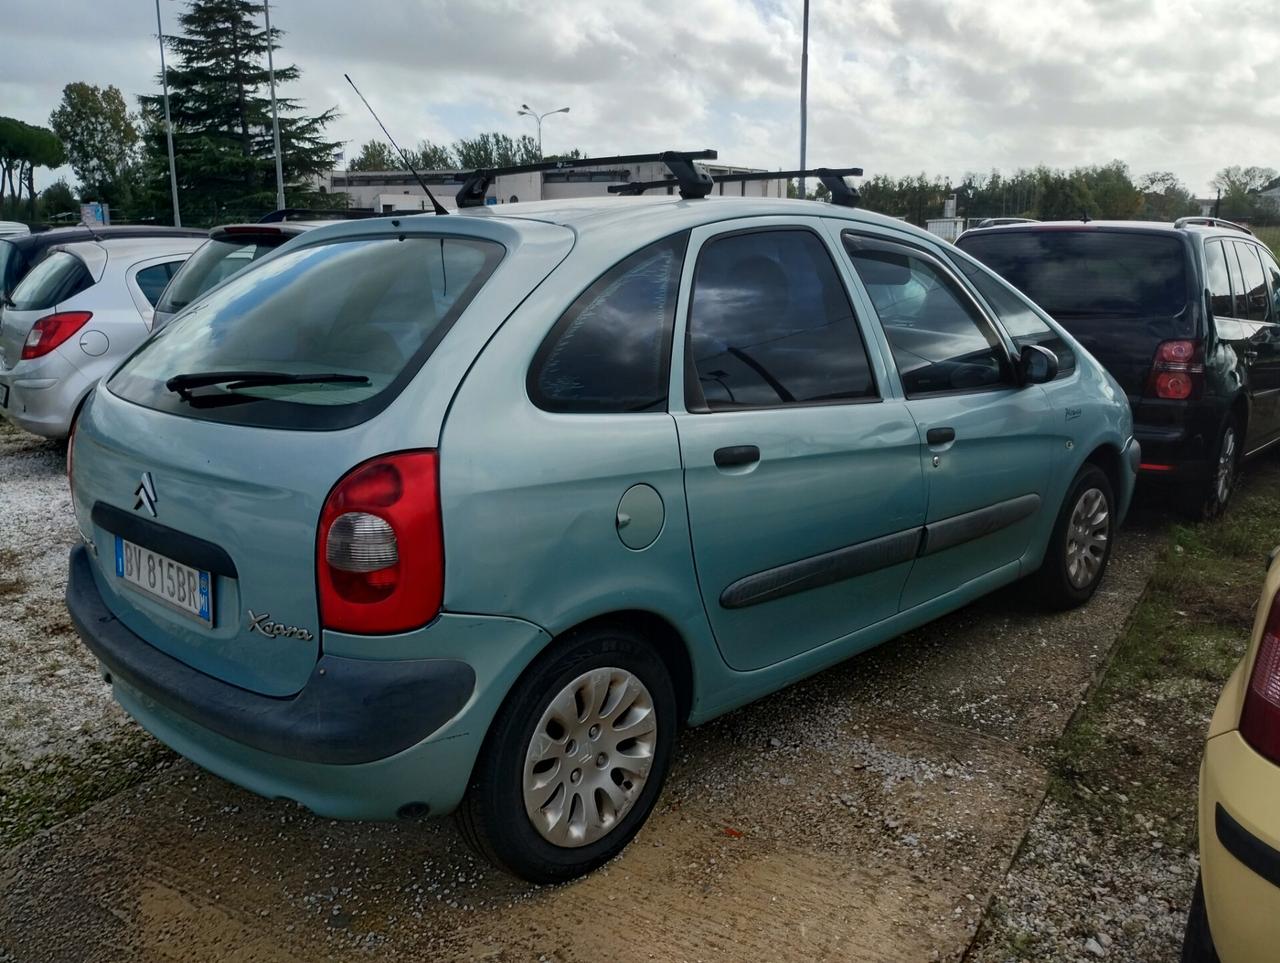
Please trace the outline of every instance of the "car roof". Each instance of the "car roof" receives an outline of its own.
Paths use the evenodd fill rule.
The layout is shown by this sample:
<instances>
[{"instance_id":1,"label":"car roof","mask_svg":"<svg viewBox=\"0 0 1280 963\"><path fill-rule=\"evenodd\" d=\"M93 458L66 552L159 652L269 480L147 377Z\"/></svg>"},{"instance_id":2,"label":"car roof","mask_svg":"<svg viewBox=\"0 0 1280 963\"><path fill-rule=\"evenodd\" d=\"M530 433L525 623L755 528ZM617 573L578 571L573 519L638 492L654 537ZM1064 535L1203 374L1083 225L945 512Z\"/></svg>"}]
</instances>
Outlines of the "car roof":
<instances>
[{"instance_id":1,"label":"car roof","mask_svg":"<svg viewBox=\"0 0 1280 963\"><path fill-rule=\"evenodd\" d=\"M106 251L109 257L118 258L162 256L168 253L190 253L200 246L202 239L198 237L186 236L174 236L170 237L134 237L113 239L107 244L92 240L83 240L64 243L56 246L57 250L75 254Z\"/></svg>"},{"instance_id":2,"label":"car roof","mask_svg":"<svg viewBox=\"0 0 1280 963\"><path fill-rule=\"evenodd\" d=\"M1253 238L1252 234L1230 227L1193 223L1178 225L1172 222L1128 220L1060 220L978 227L967 230L964 234L970 237L1012 233L1037 233L1047 231L1083 231L1098 230L1143 233L1157 233L1179 235L1195 232L1208 235L1233 237L1239 239Z\"/></svg>"},{"instance_id":3,"label":"car roof","mask_svg":"<svg viewBox=\"0 0 1280 963\"><path fill-rule=\"evenodd\" d=\"M94 227L92 231L83 226L59 227L35 232L31 234L4 238L5 242L14 245L27 252L80 240L93 240L95 236L103 241L115 242L125 238L152 237L206 237L208 232L202 229L131 225Z\"/></svg>"}]
</instances>

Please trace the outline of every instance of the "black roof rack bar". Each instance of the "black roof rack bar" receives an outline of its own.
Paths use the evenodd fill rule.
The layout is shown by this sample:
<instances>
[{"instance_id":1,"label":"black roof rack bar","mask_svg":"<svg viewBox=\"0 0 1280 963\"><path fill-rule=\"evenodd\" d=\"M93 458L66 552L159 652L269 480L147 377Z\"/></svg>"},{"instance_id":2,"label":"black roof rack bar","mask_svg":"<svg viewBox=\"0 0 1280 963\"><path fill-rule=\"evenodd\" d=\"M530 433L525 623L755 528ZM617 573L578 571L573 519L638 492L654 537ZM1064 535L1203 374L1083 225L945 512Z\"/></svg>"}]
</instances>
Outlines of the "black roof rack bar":
<instances>
[{"instance_id":1,"label":"black roof rack bar","mask_svg":"<svg viewBox=\"0 0 1280 963\"><path fill-rule=\"evenodd\" d=\"M702 197L709 193L713 185L711 178L692 161L705 159L713 160L718 157L717 150L708 149L700 151L668 151L657 153L622 155L603 157L562 159L507 167L479 169L455 175L454 181L463 184L456 196L458 208L484 206L486 194L496 176L597 167L623 166L644 163L664 163L675 177L672 183L679 185L683 197Z\"/></svg>"},{"instance_id":2,"label":"black roof rack bar","mask_svg":"<svg viewBox=\"0 0 1280 963\"><path fill-rule=\"evenodd\" d=\"M1174 223L1175 228L1181 228L1188 225L1197 225L1214 227L1219 226L1240 231L1253 236L1252 230L1244 225L1217 217L1201 216L1188 216L1177 219Z\"/></svg>"},{"instance_id":3,"label":"black roof rack bar","mask_svg":"<svg viewBox=\"0 0 1280 963\"><path fill-rule=\"evenodd\" d=\"M799 177L818 177L832 194L832 203L841 206L854 207L858 205L859 195L856 189L847 184L844 178L850 176L862 176L863 168L850 167L835 169L823 168L783 171L758 171L712 175L712 183L727 183L789 179ZM639 182L608 186L608 192L624 195L640 195L648 190L675 186L678 182L672 178L657 181Z\"/></svg>"},{"instance_id":4,"label":"black roof rack bar","mask_svg":"<svg viewBox=\"0 0 1280 963\"><path fill-rule=\"evenodd\" d=\"M271 223L298 220L335 220L358 219L383 216L381 212L370 209L309 209L285 208L273 211L259 218L257 223Z\"/></svg>"}]
</instances>

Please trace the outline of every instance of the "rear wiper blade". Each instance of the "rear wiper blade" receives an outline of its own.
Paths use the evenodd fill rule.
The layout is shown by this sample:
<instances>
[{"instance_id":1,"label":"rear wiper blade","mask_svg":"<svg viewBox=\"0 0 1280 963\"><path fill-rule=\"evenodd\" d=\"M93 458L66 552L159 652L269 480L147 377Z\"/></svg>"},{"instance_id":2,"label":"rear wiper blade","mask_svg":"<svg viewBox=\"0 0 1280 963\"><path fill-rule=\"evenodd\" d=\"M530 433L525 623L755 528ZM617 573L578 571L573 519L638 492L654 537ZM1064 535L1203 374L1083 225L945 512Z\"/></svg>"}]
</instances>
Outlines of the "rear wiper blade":
<instances>
[{"instance_id":1,"label":"rear wiper blade","mask_svg":"<svg viewBox=\"0 0 1280 963\"><path fill-rule=\"evenodd\" d=\"M198 388L224 385L229 392L245 388L283 385L322 384L331 383L369 385L369 377L332 372L312 373L294 373L263 371L244 371L232 370L182 374L170 378L164 383L167 389L178 394L184 400L189 401L193 399L192 390Z\"/></svg>"}]
</instances>

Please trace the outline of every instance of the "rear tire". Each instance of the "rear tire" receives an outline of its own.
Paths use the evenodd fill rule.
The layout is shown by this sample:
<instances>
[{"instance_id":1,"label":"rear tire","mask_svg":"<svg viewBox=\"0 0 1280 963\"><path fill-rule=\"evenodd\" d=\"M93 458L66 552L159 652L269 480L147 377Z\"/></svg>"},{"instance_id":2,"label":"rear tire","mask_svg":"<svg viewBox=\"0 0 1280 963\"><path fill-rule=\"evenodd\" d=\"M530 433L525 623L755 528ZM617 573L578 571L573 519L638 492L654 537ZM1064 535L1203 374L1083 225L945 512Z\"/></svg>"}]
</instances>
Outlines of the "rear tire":
<instances>
[{"instance_id":1,"label":"rear tire","mask_svg":"<svg viewBox=\"0 0 1280 963\"><path fill-rule=\"evenodd\" d=\"M1211 520L1224 513L1238 481L1243 443L1243 434L1239 416L1233 413L1229 415L1216 440L1208 478L1186 489L1183 494L1183 509L1190 518L1197 521Z\"/></svg>"},{"instance_id":2,"label":"rear tire","mask_svg":"<svg viewBox=\"0 0 1280 963\"><path fill-rule=\"evenodd\" d=\"M1105 473L1095 465L1086 463L1075 477L1062 504L1040 569L1035 576L1042 604L1053 610L1063 610L1080 606L1091 598L1105 574L1114 539L1115 519L1115 501L1112 486Z\"/></svg>"},{"instance_id":3,"label":"rear tire","mask_svg":"<svg viewBox=\"0 0 1280 963\"><path fill-rule=\"evenodd\" d=\"M493 723L456 820L466 841L481 855L515 875L534 883L557 883L585 875L622 852L653 810L670 767L678 726L676 694L665 662L641 635L623 626L601 626L570 634L537 661L516 684Z\"/></svg>"},{"instance_id":4,"label":"rear tire","mask_svg":"<svg viewBox=\"0 0 1280 963\"><path fill-rule=\"evenodd\" d=\"M1193 898L1188 915L1180 963L1220 963L1211 935L1204 896L1202 878L1198 875Z\"/></svg>"}]
</instances>

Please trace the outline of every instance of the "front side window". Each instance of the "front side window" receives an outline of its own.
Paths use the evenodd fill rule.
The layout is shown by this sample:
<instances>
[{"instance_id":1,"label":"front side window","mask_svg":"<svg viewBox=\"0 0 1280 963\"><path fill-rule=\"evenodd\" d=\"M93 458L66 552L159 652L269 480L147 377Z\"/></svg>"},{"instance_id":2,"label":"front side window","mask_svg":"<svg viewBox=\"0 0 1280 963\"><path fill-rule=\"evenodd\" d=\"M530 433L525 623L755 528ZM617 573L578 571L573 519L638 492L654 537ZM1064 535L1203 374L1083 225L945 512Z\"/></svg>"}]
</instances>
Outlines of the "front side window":
<instances>
[{"instance_id":1,"label":"front side window","mask_svg":"<svg viewBox=\"0 0 1280 963\"><path fill-rule=\"evenodd\" d=\"M1268 321L1268 298L1267 281L1255 246L1246 242L1233 242L1241 265L1246 310L1248 319L1252 321Z\"/></svg>"},{"instance_id":2,"label":"front side window","mask_svg":"<svg viewBox=\"0 0 1280 963\"><path fill-rule=\"evenodd\" d=\"M795 228L734 234L709 241L699 253L689 311L687 347L687 392L690 409L711 411L855 401L878 397L862 337L846 292L825 244L812 232Z\"/></svg>"},{"instance_id":3,"label":"front side window","mask_svg":"<svg viewBox=\"0 0 1280 963\"><path fill-rule=\"evenodd\" d=\"M66 251L58 251L50 254L31 269L10 295L13 310L48 310L93 285L92 276L81 259Z\"/></svg>"},{"instance_id":4,"label":"front side window","mask_svg":"<svg viewBox=\"0 0 1280 963\"><path fill-rule=\"evenodd\" d=\"M112 392L137 404L209 420L281 428L326 429L356 425L389 403L414 374L495 269L505 250L497 243L456 237L354 237L306 246L281 255L211 291L149 341L122 366L107 385ZM224 379L181 389L167 386L174 377L253 372L254 378Z\"/></svg>"},{"instance_id":5,"label":"front side window","mask_svg":"<svg viewBox=\"0 0 1280 963\"><path fill-rule=\"evenodd\" d=\"M627 257L591 285L559 319L539 349L530 370L527 387L535 404L548 411L590 413L653 411L666 409L672 334L681 268L688 235L684 233L656 242Z\"/></svg>"},{"instance_id":6,"label":"front side window","mask_svg":"<svg viewBox=\"0 0 1280 963\"><path fill-rule=\"evenodd\" d=\"M1008 357L1001 341L956 280L931 259L903 245L876 242L846 233L843 240L856 270L871 298L889 342L908 397L936 393L979 390L1009 383Z\"/></svg>"},{"instance_id":7,"label":"front side window","mask_svg":"<svg viewBox=\"0 0 1280 963\"><path fill-rule=\"evenodd\" d=\"M1280 324L1280 266L1269 252L1260 250L1260 252L1270 289L1271 306L1270 321Z\"/></svg>"},{"instance_id":8,"label":"front side window","mask_svg":"<svg viewBox=\"0 0 1280 963\"><path fill-rule=\"evenodd\" d=\"M1222 242L1214 241L1205 244L1206 270L1206 281L1210 294L1212 313L1218 317L1232 317L1234 312L1230 276Z\"/></svg>"},{"instance_id":9,"label":"front side window","mask_svg":"<svg viewBox=\"0 0 1280 963\"><path fill-rule=\"evenodd\" d=\"M977 290L1019 349L1028 344L1040 346L1054 352L1058 359L1059 369L1058 377L1063 377L1075 370L1075 355L1067 344L1029 304L976 264L954 251L948 250L948 256Z\"/></svg>"}]
</instances>

